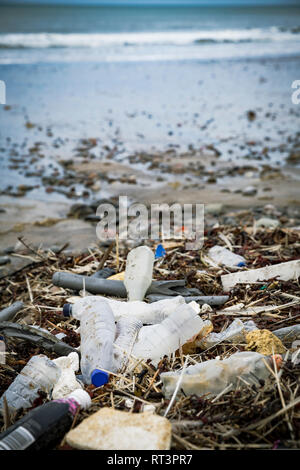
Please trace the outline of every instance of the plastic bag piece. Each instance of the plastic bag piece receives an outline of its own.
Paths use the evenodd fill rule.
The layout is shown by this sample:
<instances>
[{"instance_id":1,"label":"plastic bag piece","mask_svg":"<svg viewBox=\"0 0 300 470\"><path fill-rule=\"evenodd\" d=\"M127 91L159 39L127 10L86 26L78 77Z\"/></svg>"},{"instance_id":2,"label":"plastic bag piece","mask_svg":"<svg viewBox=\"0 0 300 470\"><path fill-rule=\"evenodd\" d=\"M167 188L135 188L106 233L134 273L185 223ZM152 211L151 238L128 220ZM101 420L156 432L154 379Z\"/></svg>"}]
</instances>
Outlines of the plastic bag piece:
<instances>
[{"instance_id":1,"label":"plastic bag piece","mask_svg":"<svg viewBox=\"0 0 300 470\"><path fill-rule=\"evenodd\" d=\"M222 360L215 359L203 362L186 368L180 386L185 395L210 396L218 395L231 385L232 389L236 388L237 386L244 387L248 384L259 386L262 380L265 381L271 376L271 372L266 365L265 360L272 368L273 358L254 352L238 352L226 359ZM166 372L159 375L163 383L163 392L166 398L170 398L175 390L181 371L173 372Z\"/></svg>"}]
</instances>

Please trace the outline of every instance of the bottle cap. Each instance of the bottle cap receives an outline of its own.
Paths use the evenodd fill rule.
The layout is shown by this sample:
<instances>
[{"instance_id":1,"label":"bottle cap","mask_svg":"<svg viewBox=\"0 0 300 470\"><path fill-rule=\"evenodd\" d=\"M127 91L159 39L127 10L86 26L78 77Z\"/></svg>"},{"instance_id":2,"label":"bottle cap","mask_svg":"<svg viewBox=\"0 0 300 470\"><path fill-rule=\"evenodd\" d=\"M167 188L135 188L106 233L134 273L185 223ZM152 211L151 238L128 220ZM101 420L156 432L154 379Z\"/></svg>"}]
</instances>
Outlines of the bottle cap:
<instances>
[{"instance_id":1,"label":"bottle cap","mask_svg":"<svg viewBox=\"0 0 300 470\"><path fill-rule=\"evenodd\" d=\"M63 309L63 315L66 317L70 317L72 313L72 304L68 303L66 304L64 304Z\"/></svg>"},{"instance_id":2,"label":"bottle cap","mask_svg":"<svg viewBox=\"0 0 300 470\"><path fill-rule=\"evenodd\" d=\"M91 381L94 386L99 387L107 383L109 379L109 374L106 372L99 369L94 369L91 374Z\"/></svg>"},{"instance_id":3,"label":"bottle cap","mask_svg":"<svg viewBox=\"0 0 300 470\"><path fill-rule=\"evenodd\" d=\"M79 404L81 409L88 409L91 405L91 399L88 393L84 390L80 389L77 389L67 396L67 400L68 399L72 398L73 399Z\"/></svg>"}]
</instances>

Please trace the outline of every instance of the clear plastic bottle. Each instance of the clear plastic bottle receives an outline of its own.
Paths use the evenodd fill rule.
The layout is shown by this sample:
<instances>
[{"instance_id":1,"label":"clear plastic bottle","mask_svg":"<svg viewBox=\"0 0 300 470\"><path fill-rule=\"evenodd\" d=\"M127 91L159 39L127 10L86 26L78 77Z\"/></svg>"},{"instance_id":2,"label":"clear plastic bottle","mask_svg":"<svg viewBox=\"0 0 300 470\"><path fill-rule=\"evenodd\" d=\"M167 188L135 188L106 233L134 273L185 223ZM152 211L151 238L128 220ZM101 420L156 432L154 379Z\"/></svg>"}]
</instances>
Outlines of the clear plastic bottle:
<instances>
[{"instance_id":1,"label":"clear plastic bottle","mask_svg":"<svg viewBox=\"0 0 300 470\"><path fill-rule=\"evenodd\" d=\"M128 361L128 354L131 353L139 331L143 325L141 321L135 318L131 317L122 317L118 322L116 326L116 336L114 352L114 363L113 367L114 371L120 371L125 366Z\"/></svg>"},{"instance_id":2,"label":"clear plastic bottle","mask_svg":"<svg viewBox=\"0 0 300 470\"><path fill-rule=\"evenodd\" d=\"M3 398L6 397L8 408L12 410L17 410L21 408L26 409L32 406L32 404L38 396L38 391L42 391L49 393L59 378L61 372L58 366L45 355L38 355L32 357L3 395L0 400L0 409L3 409Z\"/></svg>"},{"instance_id":3,"label":"clear plastic bottle","mask_svg":"<svg viewBox=\"0 0 300 470\"><path fill-rule=\"evenodd\" d=\"M196 395L201 396L206 394L217 395L223 391L230 383L234 387L238 384L245 387L245 380L247 383L259 385L259 380L266 380L271 374L265 363L265 361L272 367L273 360L272 357L263 355L255 352L238 352L226 359L222 360L215 359L203 362L186 368L180 384L180 387L186 395ZM174 372L166 372L159 375L163 383L163 392L166 398L171 397L175 389L181 373L181 370ZM275 357L278 369L280 366L281 355L276 355Z\"/></svg>"},{"instance_id":4,"label":"clear plastic bottle","mask_svg":"<svg viewBox=\"0 0 300 470\"><path fill-rule=\"evenodd\" d=\"M143 300L148 289L152 282L153 267L154 261L154 254L148 246L140 246L130 251L127 257L124 281L128 296L129 301Z\"/></svg>"},{"instance_id":5,"label":"clear plastic bottle","mask_svg":"<svg viewBox=\"0 0 300 470\"><path fill-rule=\"evenodd\" d=\"M224 265L228 267L241 267L246 265L246 261L245 258L232 252L224 247L217 245L213 247L208 251L208 256L216 263L220 265Z\"/></svg>"},{"instance_id":6,"label":"clear plastic bottle","mask_svg":"<svg viewBox=\"0 0 300 470\"><path fill-rule=\"evenodd\" d=\"M28 412L24 417L19 420L0 435L0 450L42 450L51 449L59 443L71 426L78 408L87 409L91 406L91 400L89 394L83 390L77 390L68 395L65 399L55 400L44 404Z\"/></svg>"},{"instance_id":7,"label":"clear plastic bottle","mask_svg":"<svg viewBox=\"0 0 300 470\"><path fill-rule=\"evenodd\" d=\"M157 364L164 355L169 355L180 347L184 345L187 341L200 332L204 325L203 321L198 314L200 309L199 306L194 307L195 301L190 304L180 305L176 310L159 324L150 326L145 326L140 329L137 340L133 348L132 352L135 357L152 360L153 364Z\"/></svg>"},{"instance_id":8,"label":"clear plastic bottle","mask_svg":"<svg viewBox=\"0 0 300 470\"><path fill-rule=\"evenodd\" d=\"M80 323L81 345L80 349L81 353L81 370L84 382L87 384L91 383L96 386L100 386L108 382L109 374L104 370L112 371L113 363L113 345L116 332L115 319L111 308L108 303L104 300L93 303L88 302L89 296L77 302L74 306L75 311L81 310L80 319Z\"/></svg>"}]
</instances>

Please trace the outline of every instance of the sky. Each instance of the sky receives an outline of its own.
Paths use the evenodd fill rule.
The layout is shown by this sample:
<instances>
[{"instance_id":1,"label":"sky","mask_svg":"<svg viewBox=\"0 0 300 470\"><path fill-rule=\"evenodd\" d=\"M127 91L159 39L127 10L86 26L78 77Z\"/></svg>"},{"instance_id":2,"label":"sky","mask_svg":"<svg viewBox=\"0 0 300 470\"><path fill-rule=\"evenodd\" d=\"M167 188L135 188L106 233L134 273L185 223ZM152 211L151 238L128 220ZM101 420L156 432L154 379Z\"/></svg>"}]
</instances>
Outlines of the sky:
<instances>
[{"instance_id":1,"label":"sky","mask_svg":"<svg viewBox=\"0 0 300 470\"><path fill-rule=\"evenodd\" d=\"M85 5L89 4L96 5L167 5L231 5L256 5L260 4L265 5L284 5L291 4L298 5L300 4L300 0L8 0L0 0L0 4L33 4L31 3L40 4L56 4Z\"/></svg>"}]
</instances>

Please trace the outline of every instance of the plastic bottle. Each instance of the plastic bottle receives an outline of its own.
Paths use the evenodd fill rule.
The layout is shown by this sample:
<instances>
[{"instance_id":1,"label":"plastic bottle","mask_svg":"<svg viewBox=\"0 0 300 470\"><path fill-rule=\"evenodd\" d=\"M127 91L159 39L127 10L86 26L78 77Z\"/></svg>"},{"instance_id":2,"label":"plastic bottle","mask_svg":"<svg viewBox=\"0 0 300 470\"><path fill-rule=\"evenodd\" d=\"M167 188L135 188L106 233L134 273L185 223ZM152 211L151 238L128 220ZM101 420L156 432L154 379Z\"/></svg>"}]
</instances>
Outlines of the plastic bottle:
<instances>
[{"instance_id":1,"label":"plastic bottle","mask_svg":"<svg viewBox=\"0 0 300 470\"><path fill-rule=\"evenodd\" d=\"M6 347L5 338L2 336L0 336L0 364L5 364L6 362L5 351L6 353Z\"/></svg>"},{"instance_id":2,"label":"plastic bottle","mask_svg":"<svg viewBox=\"0 0 300 470\"><path fill-rule=\"evenodd\" d=\"M146 324L154 324L159 323L165 319L169 315L179 306L185 304L185 300L183 296L178 296L167 299L165 299L149 304L142 301L138 301L126 302L113 299L106 299L105 297L97 296L87 296L84 304L85 306L100 303L104 301L108 303L112 310L116 321L121 320L119 318L131 316ZM74 304L65 304L63 310L64 316L71 316L80 321L85 312L85 308L82 308L82 299L80 299Z\"/></svg>"},{"instance_id":3,"label":"plastic bottle","mask_svg":"<svg viewBox=\"0 0 300 470\"><path fill-rule=\"evenodd\" d=\"M217 395L223 391L231 383L234 388L238 383L242 387L246 385L244 381L251 384L259 385L259 380L266 380L271 374L264 361L266 361L272 368L273 360L271 356L267 356L254 352L238 352L226 359L222 360L215 359L203 362L186 368L184 375L180 384L180 387L186 395L196 395L201 396L206 394L213 395ZM176 387L181 371L174 372L166 372L159 375L163 383L163 392L166 398L171 397ZM280 364L281 355L275 355L277 366Z\"/></svg>"},{"instance_id":4,"label":"plastic bottle","mask_svg":"<svg viewBox=\"0 0 300 470\"><path fill-rule=\"evenodd\" d=\"M130 251L127 257L124 281L129 301L133 301L138 300L142 301L148 289L152 282L153 267L154 261L154 255L150 248L146 246L140 246Z\"/></svg>"},{"instance_id":5,"label":"plastic bottle","mask_svg":"<svg viewBox=\"0 0 300 470\"><path fill-rule=\"evenodd\" d=\"M112 371L113 363L113 345L116 331L114 315L111 308L108 303L104 300L93 303L88 302L89 297L85 297L74 305L75 311L80 310L85 313L80 316L81 320L80 326L81 342L81 370L84 382L87 384L92 384L98 387L108 382L109 374L101 369Z\"/></svg>"},{"instance_id":6,"label":"plastic bottle","mask_svg":"<svg viewBox=\"0 0 300 470\"><path fill-rule=\"evenodd\" d=\"M208 256L216 263L220 265L224 265L228 267L241 267L246 265L246 261L245 258L232 252L224 247L217 245L213 247L208 251Z\"/></svg>"},{"instance_id":7,"label":"plastic bottle","mask_svg":"<svg viewBox=\"0 0 300 470\"><path fill-rule=\"evenodd\" d=\"M32 357L27 364L2 396L0 402L0 409L3 409L3 397L6 397L8 408L12 410L17 410L21 408L26 409L32 406L32 404L38 396L38 391L50 392L60 376L61 372L58 366L45 355L38 355Z\"/></svg>"},{"instance_id":8,"label":"plastic bottle","mask_svg":"<svg viewBox=\"0 0 300 470\"><path fill-rule=\"evenodd\" d=\"M91 400L89 394L83 390L77 390L64 399L54 400L48 403L42 405L30 411L22 418L0 435L0 450L43 450L50 449L59 443L71 426L75 415L78 408L85 409L89 408L91 404Z\"/></svg>"},{"instance_id":9,"label":"plastic bottle","mask_svg":"<svg viewBox=\"0 0 300 470\"><path fill-rule=\"evenodd\" d=\"M119 320L116 326L116 336L114 352L114 363L113 367L114 371L120 371L125 366L128 361L128 354L131 353L139 331L143 325L141 321L135 318L131 317L124 317Z\"/></svg>"},{"instance_id":10,"label":"plastic bottle","mask_svg":"<svg viewBox=\"0 0 300 470\"><path fill-rule=\"evenodd\" d=\"M145 326L140 329L137 340L133 348L132 355L138 358L151 359L154 365L158 363L161 358L165 355L169 355L174 352L187 341L200 332L204 325L203 321L198 314L200 307L194 301L190 304L185 304L181 305L170 315L159 324L150 326Z\"/></svg>"}]
</instances>

